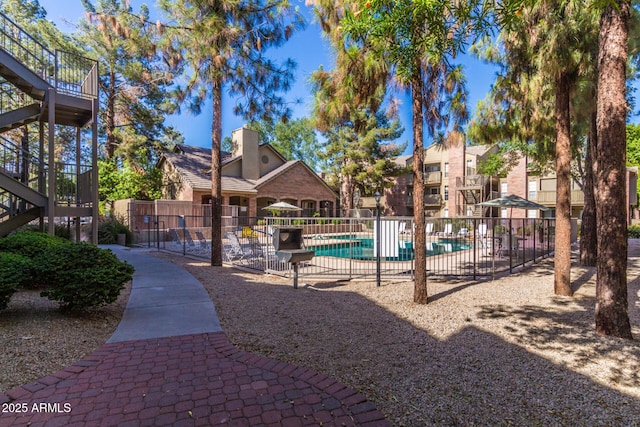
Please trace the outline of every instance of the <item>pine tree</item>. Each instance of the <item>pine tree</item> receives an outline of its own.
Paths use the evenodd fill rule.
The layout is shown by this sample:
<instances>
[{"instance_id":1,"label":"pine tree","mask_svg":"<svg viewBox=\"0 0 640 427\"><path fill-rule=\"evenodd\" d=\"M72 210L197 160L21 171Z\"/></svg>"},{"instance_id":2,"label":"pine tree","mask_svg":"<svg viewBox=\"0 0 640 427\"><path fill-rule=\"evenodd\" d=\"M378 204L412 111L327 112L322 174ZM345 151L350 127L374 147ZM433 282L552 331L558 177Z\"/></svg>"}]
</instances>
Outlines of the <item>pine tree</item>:
<instances>
[{"instance_id":1,"label":"pine tree","mask_svg":"<svg viewBox=\"0 0 640 427\"><path fill-rule=\"evenodd\" d=\"M187 104L192 113L200 113L204 100L210 98L213 102L211 138L212 148L212 237L211 265L222 266L221 204L222 200L221 178L222 102L223 90L227 89L229 95L241 97L233 111L247 119L268 120L280 117L289 118L290 112L285 101L278 93L289 89L293 78L294 61L288 60L281 65L275 63L264 54L268 48L282 45L295 31L303 26L303 18L287 1L275 0L271 2L210 0L201 2L161 0L158 4L171 20L171 25L157 24L165 32L162 47L172 68L185 70L186 82L175 91L179 103Z\"/></svg>"}]
</instances>

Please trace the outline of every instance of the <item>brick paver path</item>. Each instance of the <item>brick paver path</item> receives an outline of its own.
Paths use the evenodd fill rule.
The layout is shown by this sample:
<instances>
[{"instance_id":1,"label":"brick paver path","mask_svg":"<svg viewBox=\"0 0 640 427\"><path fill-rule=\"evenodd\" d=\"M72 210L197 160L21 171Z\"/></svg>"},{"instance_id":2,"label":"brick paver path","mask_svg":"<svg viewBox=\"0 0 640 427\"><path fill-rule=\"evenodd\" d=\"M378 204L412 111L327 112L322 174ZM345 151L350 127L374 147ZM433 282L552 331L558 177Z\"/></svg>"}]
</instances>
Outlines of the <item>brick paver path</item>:
<instances>
[{"instance_id":1,"label":"brick paver path","mask_svg":"<svg viewBox=\"0 0 640 427\"><path fill-rule=\"evenodd\" d=\"M58 372L34 382L0 394L3 412L0 416L1 426L186 426L230 425L235 426L297 426L312 425L335 426L389 426L382 414L360 394L333 379L306 369L268 359L239 350L229 343L224 333L211 333L106 344L84 359Z\"/></svg>"}]
</instances>

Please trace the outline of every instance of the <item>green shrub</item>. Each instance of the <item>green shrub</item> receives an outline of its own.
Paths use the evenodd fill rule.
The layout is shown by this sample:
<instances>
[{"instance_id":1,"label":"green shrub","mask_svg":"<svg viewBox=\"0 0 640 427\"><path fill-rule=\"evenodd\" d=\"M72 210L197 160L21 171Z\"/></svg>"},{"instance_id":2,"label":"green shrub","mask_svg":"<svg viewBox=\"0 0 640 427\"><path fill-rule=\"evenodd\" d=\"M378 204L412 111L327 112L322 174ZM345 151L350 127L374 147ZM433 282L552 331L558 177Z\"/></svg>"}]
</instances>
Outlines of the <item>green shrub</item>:
<instances>
[{"instance_id":1,"label":"green shrub","mask_svg":"<svg viewBox=\"0 0 640 427\"><path fill-rule=\"evenodd\" d=\"M57 247L63 245L69 245L70 241L44 233L33 231L22 231L0 239L0 251L17 253L29 258L33 258L38 256L51 247Z\"/></svg>"},{"instance_id":2,"label":"green shrub","mask_svg":"<svg viewBox=\"0 0 640 427\"><path fill-rule=\"evenodd\" d=\"M640 224L636 224L638 225L633 225L628 227L628 237L631 238L640 238Z\"/></svg>"},{"instance_id":3,"label":"green shrub","mask_svg":"<svg viewBox=\"0 0 640 427\"><path fill-rule=\"evenodd\" d=\"M62 238L66 240L71 240L71 233L70 229L66 223L62 224L57 224L57 222L54 226L54 235ZM24 231L40 232L40 227L36 224L27 224L19 229L21 232ZM71 227L73 230L74 226L72 222Z\"/></svg>"},{"instance_id":4,"label":"green shrub","mask_svg":"<svg viewBox=\"0 0 640 427\"><path fill-rule=\"evenodd\" d=\"M0 252L0 310L5 309L9 302L12 295L21 287L30 280L31 274L31 260L25 257L15 253L5 252Z\"/></svg>"},{"instance_id":5,"label":"green shrub","mask_svg":"<svg viewBox=\"0 0 640 427\"><path fill-rule=\"evenodd\" d=\"M126 234L126 244L129 245L133 242L133 235L125 224L117 218L113 217L101 219L98 224L98 244L117 244L117 234Z\"/></svg>"},{"instance_id":6,"label":"green shrub","mask_svg":"<svg viewBox=\"0 0 640 427\"><path fill-rule=\"evenodd\" d=\"M40 256L37 261L49 272L48 286L40 295L59 302L64 310L77 311L114 302L124 287L125 283L131 280L134 269L129 263L119 261L115 255L109 250L101 249L88 243L81 242L50 250Z\"/></svg>"},{"instance_id":7,"label":"green shrub","mask_svg":"<svg viewBox=\"0 0 640 427\"><path fill-rule=\"evenodd\" d=\"M4 238L0 239L0 251L8 252L20 255L34 261L29 264L29 279L24 282L23 287L30 289L39 289L45 286L50 278L46 267L36 261L42 254L47 253L51 250L72 244L71 242L62 238L35 231L25 231L12 234Z\"/></svg>"}]
</instances>

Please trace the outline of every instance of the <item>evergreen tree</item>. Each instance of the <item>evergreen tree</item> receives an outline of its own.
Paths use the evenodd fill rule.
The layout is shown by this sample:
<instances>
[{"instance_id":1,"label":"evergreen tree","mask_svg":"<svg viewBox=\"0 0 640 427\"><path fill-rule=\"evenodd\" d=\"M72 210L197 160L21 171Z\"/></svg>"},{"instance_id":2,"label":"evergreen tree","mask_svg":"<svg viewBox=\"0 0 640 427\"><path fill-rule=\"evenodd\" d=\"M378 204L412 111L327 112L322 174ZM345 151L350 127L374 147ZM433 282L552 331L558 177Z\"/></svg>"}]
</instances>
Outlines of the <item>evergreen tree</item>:
<instances>
[{"instance_id":1,"label":"evergreen tree","mask_svg":"<svg viewBox=\"0 0 640 427\"><path fill-rule=\"evenodd\" d=\"M626 88L626 69L628 54L628 43L630 12L630 0L608 1L603 9L600 20L598 60L597 111L597 139L595 156L597 164L594 170L596 211L598 236L598 250L595 317L597 333L631 339L632 335L628 312L627 279L627 256L628 252L626 190L626 123L627 115Z\"/></svg>"},{"instance_id":2,"label":"evergreen tree","mask_svg":"<svg viewBox=\"0 0 640 427\"><path fill-rule=\"evenodd\" d=\"M275 122L271 121L250 122L248 127L259 132L259 139L261 143L268 143L273 147L284 157L288 160L302 160L312 169L317 172L325 169L323 158L323 148L316 135L311 120L306 117L287 121L279 121Z\"/></svg>"},{"instance_id":3,"label":"evergreen tree","mask_svg":"<svg viewBox=\"0 0 640 427\"><path fill-rule=\"evenodd\" d=\"M186 103L192 112L199 113L206 98L213 100L211 137L212 143L212 250L211 265L222 266L221 201L222 94L225 87L231 96L241 97L233 111L247 119L269 120L280 116L288 118L290 113L284 100L277 93L289 89L293 77L294 61L288 60L282 65L276 64L265 55L267 48L282 45L295 30L303 26L303 18L286 0L262 1L236 1L214 0L201 2L160 0L159 5L172 21L171 25L157 25L165 31L162 47L171 66L186 71L186 81L175 92L180 103Z\"/></svg>"},{"instance_id":4,"label":"evergreen tree","mask_svg":"<svg viewBox=\"0 0 640 427\"><path fill-rule=\"evenodd\" d=\"M87 20L80 22L78 38L100 62L100 80L101 106L99 114L100 132L104 137L104 155L107 160L122 161L141 173L157 160L159 155L168 148L163 142L165 113L171 111L167 105L168 87L172 82L171 76L160 67L160 58L157 53L158 33L146 24L149 16L149 9L144 4L136 16L126 1L112 0L97 0L95 5L89 0L81 0L86 11Z\"/></svg>"},{"instance_id":5,"label":"evergreen tree","mask_svg":"<svg viewBox=\"0 0 640 427\"><path fill-rule=\"evenodd\" d=\"M344 28L351 36L369 42L377 53L379 59L387 62L393 71L393 76L410 90L412 103L414 210L415 238L415 269L414 302L425 304L428 298L426 278L426 243L424 205L424 127L426 123L428 135L434 136L441 130L449 129L455 132L461 132L461 126L468 118L464 80L460 69L451 61L464 48L471 31L487 28L489 16L482 2L456 2L445 0L419 2L401 0L397 1L367 1L362 9L346 14Z\"/></svg>"}]
</instances>

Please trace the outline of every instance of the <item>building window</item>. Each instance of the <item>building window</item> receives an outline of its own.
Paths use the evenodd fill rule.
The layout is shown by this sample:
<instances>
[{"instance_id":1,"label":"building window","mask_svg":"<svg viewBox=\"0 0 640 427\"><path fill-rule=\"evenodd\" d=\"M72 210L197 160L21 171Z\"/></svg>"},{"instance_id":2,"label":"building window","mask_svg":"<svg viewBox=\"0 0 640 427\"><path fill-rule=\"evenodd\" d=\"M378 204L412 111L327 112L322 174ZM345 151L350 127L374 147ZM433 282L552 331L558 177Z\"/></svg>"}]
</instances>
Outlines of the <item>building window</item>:
<instances>
[{"instance_id":1,"label":"building window","mask_svg":"<svg viewBox=\"0 0 640 427\"><path fill-rule=\"evenodd\" d=\"M449 176L449 163L445 163L444 166L444 176L445 178Z\"/></svg>"},{"instance_id":2,"label":"building window","mask_svg":"<svg viewBox=\"0 0 640 427\"><path fill-rule=\"evenodd\" d=\"M447 201L449 200L449 187L450 186L446 185L444 187L444 200Z\"/></svg>"},{"instance_id":3,"label":"building window","mask_svg":"<svg viewBox=\"0 0 640 427\"><path fill-rule=\"evenodd\" d=\"M443 212L443 216L445 217L449 217L449 209L447 208L445 208Z\"/></svg>"},{"instance_id":4,"label":"building window","mask_svg":"<svg viewBox=\"0 0 640 427\"><path fill-rule=\"evenodd\" d=\"M502 182L501 185L501 197L503 197L507 195L508 194L507 189L507 184L506 182Z\"/></svg>"},{"instance_id":5,"label":"building window","mask_svg":"<svg viewBox=\"0 0 640 427\"><path fill-rule=\"evenodd\" d=\"M529 183L529 187L528 196L529 200L537 200L537 181L530 181Z\"/></svg>"},{"instance_id":6,"label":"building window","mask_svg":"<svg viewBox=\"0 0 640 427\"><path fill-rule=\"evenodd\" d=\"M508 218L508 209L506 208L501 208L501 217L504 218Z\"/></svg>"},{"instance_id":7,"label":"building window","mask_svg":"<svg viewBox=\"0 0 640 427\"><path fill-rule=\"evenodd\" d=\"M535 210L528 210L527 218L537 218L538 212L538 211L534 209Z\"/></svg>"},{"instance_id":8,"label":"building window","mask_svg":"<svg viewBox=\"0 0 640 427\"><path fill-rule=\"evenodd\" d=\"M471 159L467 159L466 164L466 171L467 175L476 175L476 171L474 167L473 166L473 160Z\"/></svg>"}]
</instances>

